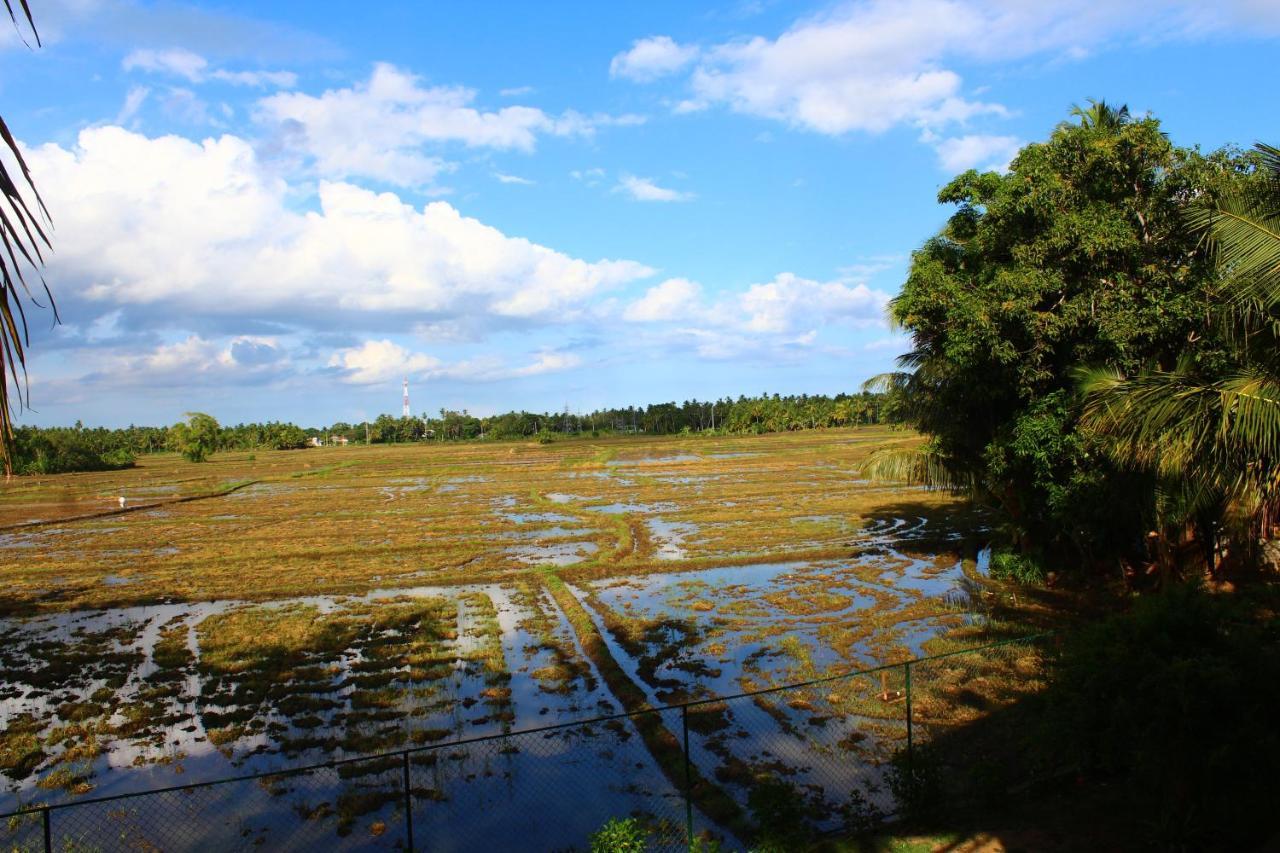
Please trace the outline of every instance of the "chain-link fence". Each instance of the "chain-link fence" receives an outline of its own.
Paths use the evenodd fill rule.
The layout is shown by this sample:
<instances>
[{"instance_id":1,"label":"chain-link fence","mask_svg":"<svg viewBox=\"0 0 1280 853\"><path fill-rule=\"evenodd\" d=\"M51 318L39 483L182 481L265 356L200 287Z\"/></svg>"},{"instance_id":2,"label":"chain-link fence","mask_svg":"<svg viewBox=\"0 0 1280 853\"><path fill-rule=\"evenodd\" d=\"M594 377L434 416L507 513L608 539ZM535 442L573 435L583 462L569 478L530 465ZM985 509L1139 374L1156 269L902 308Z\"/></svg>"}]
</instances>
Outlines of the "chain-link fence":
<instances>
[{"instance_id":1,"label":"chain-link fence","mask_svg":"<svg viewBox=\"0 0 1280 853\"><path fill-rule=\"evenodd\" d=\"M868 829L902 812L901 767L910 768L922 745L995 710L1039 675L1034 638L1023 639L807 682L645 711L425 746L400 752L112 797L73 800L0 816L0 842L11 851L360 850L587 850L591 835L610 820L629 820L628 831L643 837L649 849L693 849L714 838L722 849L739 849L776 835L780 841L820 833Z\"/></svg>"}]
</instances>

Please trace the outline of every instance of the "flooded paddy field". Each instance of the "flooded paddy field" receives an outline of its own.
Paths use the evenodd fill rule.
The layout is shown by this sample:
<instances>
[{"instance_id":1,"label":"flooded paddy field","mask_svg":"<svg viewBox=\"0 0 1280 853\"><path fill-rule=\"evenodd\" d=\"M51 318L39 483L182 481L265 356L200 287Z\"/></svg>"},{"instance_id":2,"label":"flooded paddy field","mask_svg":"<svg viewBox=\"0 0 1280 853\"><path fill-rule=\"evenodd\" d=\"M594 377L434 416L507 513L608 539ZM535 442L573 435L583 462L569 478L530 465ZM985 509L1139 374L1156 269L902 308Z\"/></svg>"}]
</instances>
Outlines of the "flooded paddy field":
<instances>
[{"instance_id":1,"label":"flooded paddy field","mask_svg":"<svg viewBox=\"0 0 1280 853\"><path fill-rule=\"evenodd\" d=\"M497 839L516 831L548 847L579 843L609 815L644 815L659 832L683 832L683 806L673 774L683 723L676 711L513 738L511 732L692 701L688 753L700 776L697 824L732 839L756 784L780 773L801 791L813 813L836 817L883 785L876 773L905 736L899 670L766 697L718 703L715 698L917 658L978 623L982 518L946 493L871 485L858 479L858 464L873 448L917 440L905 431L867 429L739 438L646 439L325 449L221 456L201 466L158 456L127 472L20 479L6 486L0 508L0 573L6 588L0 626L0 808L119 793L417 747L438 747L414 754L412 795L438 842L458 832L457 848L477 846L477 822ZM316 790L283 785L260 807L238 806L237 831L264 834L312 824L355 845L390 846L401 804L386 786L387 765L355 763ZM586 785L607 809L550 823L540 819Z\"/></svg>"}]
</instances>

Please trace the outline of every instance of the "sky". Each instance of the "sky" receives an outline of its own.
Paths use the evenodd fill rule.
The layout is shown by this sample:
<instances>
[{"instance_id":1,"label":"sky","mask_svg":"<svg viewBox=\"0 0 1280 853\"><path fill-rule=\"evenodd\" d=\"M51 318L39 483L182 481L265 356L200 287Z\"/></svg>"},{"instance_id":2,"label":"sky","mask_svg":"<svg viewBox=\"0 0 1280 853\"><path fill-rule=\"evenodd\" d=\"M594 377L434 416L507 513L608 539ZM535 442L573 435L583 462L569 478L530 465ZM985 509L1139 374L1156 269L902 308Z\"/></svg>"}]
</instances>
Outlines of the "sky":
<instances>
[{"instance_id":1,"label":"sky","mask_svg":"<svg viewBox=\"0 0 1280 853\"><path fill-rule=\"evenodd\" d=\"M1159 118L1175 143L1208 149L1280 139L1273 71L1280 30L1280 0L1149 0L1143 4L1070 0L861 0L857 2L435 3L149 3L126 0L31 0L43 46L25 32L0 27L0 112L19 140L53 220L53 250L44 271L63 320L30 305L29 403L19 424L168 424L197 409L228 423L282 419L315 426L400 412L402 379L408 378L414 413L564 410L758 393L845 393L892 366L906 344L884 319L914 250L947 220L936 192L963 169L1004 169L1020 145L1045 138L1074 105L1101 98Z\"/></svg>"}]
</instances>

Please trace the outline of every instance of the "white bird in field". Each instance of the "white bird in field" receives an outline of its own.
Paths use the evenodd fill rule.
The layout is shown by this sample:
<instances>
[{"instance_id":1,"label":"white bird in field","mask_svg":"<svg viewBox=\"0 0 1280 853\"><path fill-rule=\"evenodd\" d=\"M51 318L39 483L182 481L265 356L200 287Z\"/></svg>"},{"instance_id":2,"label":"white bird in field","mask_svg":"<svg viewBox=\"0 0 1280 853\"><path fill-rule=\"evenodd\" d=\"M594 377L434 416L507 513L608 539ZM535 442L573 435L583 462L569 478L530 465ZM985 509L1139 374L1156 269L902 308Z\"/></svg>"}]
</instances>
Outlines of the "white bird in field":
<instances>
[{"instance_id":1,"label":"white bird in field","mask_svg":"<svg viewBox=\"0 0 1280 853\"><path fill-rule=\"evenodd\" d=\"M118 498L120 508L123 509L126 507L126 499L123 495Z\"/></svg>"}]
</instances>

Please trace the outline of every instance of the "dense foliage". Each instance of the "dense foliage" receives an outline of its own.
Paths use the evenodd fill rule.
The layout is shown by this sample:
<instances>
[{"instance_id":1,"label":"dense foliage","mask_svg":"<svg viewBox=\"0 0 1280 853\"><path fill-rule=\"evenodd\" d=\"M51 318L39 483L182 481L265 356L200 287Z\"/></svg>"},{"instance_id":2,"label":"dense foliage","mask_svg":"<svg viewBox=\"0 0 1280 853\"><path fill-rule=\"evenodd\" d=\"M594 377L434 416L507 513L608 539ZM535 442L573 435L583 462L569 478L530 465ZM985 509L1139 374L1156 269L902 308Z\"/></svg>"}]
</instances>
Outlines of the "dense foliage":
<instances>
[{"instance_id":1,"label":"dense foliage","mask_svg":"<svg viewBox=\"0 0 1280 853\"><path fill-rule=\"evenodd\" d=\"M1095 369L1085 374L1086 401L1082 423L1097 436L1117 463L1157 474L1160 485L1156 505L1161 543L1159 562L1169 572L1182 568L1189 550L1212 571L1253 568L1258 562L1259 544L1275 536L1280 513L1280 326L1280 149L1260 144L1256 149L1261 165L1257 173L1226 193L1209 196L1191 210L1191 222L1212 241L1224 281L1209 312L1229 333L1222 359L1207 360L1183 359L1175 367L1147 369L1133 376L1118 369Z\"/></svg>"},{"instance_id":2,"label":"dense foliage","mask_svg":"<svg viewBox=\"0 0 1280 853\"><path fill-rule=\"evenodd\" d=\"M206 461L211 454L217 450L220 438L220 428L216 419L205 413L194 412L187 414L187 420L174 425L169 429L168 440L168 448L182 454L188 461L199 463Z\"/></svg>"},{"instance_id":3,"label":"dense foliage","mask_svg":"<svg viewBox=\"0 0 1280 853\"><path fill-rule=\"evenodd\" d=\"M117 431L101 429L86 430L80 427L39 429L24 427L15 431L12 459L13 471L19 474L51 474L78 471L102 471L129 467L134 464L135 451L129 446L115 441Z\"/></svg>"},{"instance_id":4,"label":"dense foliage","mask_svg":"<svg viewBox=\"0 0 1280 853\"><path fill-rule=\"evenodd\" d=\"M1110 565L1117 556L1145 557L1144 533L1153 523L1155 481L1149 472L1115 465L1096 438L1079 428L1078 369L1098 365L1129 373L1152 365L1169 369L1179 363L1218 364L1226 357L1225 335L1208 311L1218 279L1212 258L1185 216L1190 203L1244 179L1253 159L1227 150L1210 155L1174 146L1151 117L1131 121L1127 112L1099 104L1077 112L1081 121L1061 124L1046 142L1024 147L1005 174L965 172L941 189L939 202L957 206L946 227L914 254L907 282L891 307L893 319L912 335L913 349L902 361L911 370L886 382L905 393L908 420L932 438L925 465L918 456L912 464L917 475L940 471L948 483L967 488L997 507L1008 541L1020 552L1056 566Z\"/></svg>"},{"instance_id":5,"label":"dense foliage","mask_svg":"<svg viewBox=\"0 0 1280 853\"><path fill-rule=\"evenodd\" d=\"M435 438L453 439L486 436L496 438L530 437L544 433L640 433L662 435L714 431L733 434L778 432L829 427L894 422L897 418L893 397L887 394L866 392L854 395L766 395L709 401L668 402L639 407L600 409L585 414L568 412L552 413L510 412L482 419L464 412L441 411L439 418L427 418L425 425Z\"/></svg>"}]
</instances>

